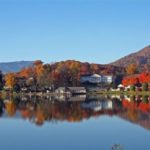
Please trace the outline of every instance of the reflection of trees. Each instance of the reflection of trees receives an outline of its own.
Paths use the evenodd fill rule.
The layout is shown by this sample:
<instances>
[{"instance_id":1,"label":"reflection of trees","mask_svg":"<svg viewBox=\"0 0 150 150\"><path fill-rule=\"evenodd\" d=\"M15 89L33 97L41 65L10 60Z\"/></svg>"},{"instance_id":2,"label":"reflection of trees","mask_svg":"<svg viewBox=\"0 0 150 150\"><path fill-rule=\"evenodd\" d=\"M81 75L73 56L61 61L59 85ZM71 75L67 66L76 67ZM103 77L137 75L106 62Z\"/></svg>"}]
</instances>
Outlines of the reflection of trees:
<instances>
[{"instance_id":1,"label":"reflection of trees","mask_svg":"<svg viewBox=\"0 0 150 150\"><path fill-rule=\"evenodd\" d=\"M46 99L33 98L29 100L28 98L21 98L25 100L21 100L20 98L16 98L12 100L3 101L1 99L0 107L1 113L2 113L6 112L9 117L15 116L16 112L17 111L23 119L28 119L38 125L42 125L45 121L50 122L66 121L69 122L79 122L83 120L88 119L92 117L98 117L102 115L107 115L111 116L116 115L120 117L130 121L134 123L139 124L145 127L146 128L150 129L150 103L141 100L135 101L136 100L129 101L125 99L121 101L117 99L112 99L113 106L111 109L103 108L97 111L93 110L95 109L82 107L83 105L88 103L91 101L85 102L68 102L50 101Z\"/></svg>"},{"instance_id":2,"label":"reflection of trees","mask_svg":"<svg viewBox=\"0 0 150 150\"><path fill-rule=\"evenodd\" d=\"M138 101L133 101L129 102L129 101L125 99L123 100L122 101L122 109L123 109L122 113L118 114L120 117L125 119L134 123L139 124L145 128L150 129L150 103L146 103L141 100L140 103L138 99Z\"/></svg>"},{"instance_id":3,"label":"reflection of trees","mask_svg":"<svg viewBox=\"0 0 150 150\"><path fill-rule=\"evenodd\" d=\"M1 117L4 112L4 108L5 106L2 100L0 98L0 115Z\"/></svg>"},{"instance_id":4,"label":"reflection of trees","mask_svg":"<svg viewBox=\"0 0 150 150\"><path fill-rule=\"evenodd\" d=\"M13 117L15 115L16 111L16 106L13 101L6 101L5 104L6 111L8 115L8 116Z\"/></svg>"}]
</instances>

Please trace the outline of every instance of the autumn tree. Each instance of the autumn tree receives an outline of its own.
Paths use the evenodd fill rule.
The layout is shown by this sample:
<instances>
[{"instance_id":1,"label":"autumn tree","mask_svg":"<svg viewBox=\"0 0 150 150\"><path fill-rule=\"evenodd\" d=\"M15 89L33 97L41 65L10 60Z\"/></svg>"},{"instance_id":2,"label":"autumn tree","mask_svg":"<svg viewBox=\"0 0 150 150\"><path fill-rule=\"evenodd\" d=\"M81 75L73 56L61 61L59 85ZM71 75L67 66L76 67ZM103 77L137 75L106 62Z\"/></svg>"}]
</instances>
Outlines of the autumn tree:
<instances>
[{"instance_id":1,"label":"autumn tree","mask_svg":"<svg viewBox=\"0 0 150 150\"><path fill-rule=\"evenodd\" d=\"M13 73L9 73L5 75L5 86L9 88L13 89L16 83L15 74Z\"/></svg>"},{"instance_id":2,"label":"autumn tree","mask_svg":"<svg viewBox=\"0 0 150 150\"><path fill-rule=\"evenodd\" d=\"M139 83L139 78L137 77L132 76L130 77L126 77L122 80L122 84L125 86L131 85L135 85Z\"/></svg>"},{"instance_id":3,"label":"autumn tree","mask_svg":"<svg viewBox=\"0 0 150 150\"><path fill-rule=\"evenodd\" d=\"M34 61L33 65L36 66L42 65L44 63L40 60L35 60L37 61Z\"/></svg>"},{"instance_id":4,"label":"autumn tree","mask_svg":"<svg viewBox=\"0 0 150 150\"><path fill-rule=\"evenodd\" d=\"M129 64L126 68L126 70L127 74L131 75L136 73L137 71L137 65L135 64Z\"/></svg>"},{"instance_id":5,"label":"autumn tree","mask_svg":"<svg viewBox=\"0 0 150 150\"><path fill-rule=\"evenodd\" d=\"M150 73L142 73L139 75L139 79L141 83L150 83Z\"/></svg>"},{"instance_id":6,"label":"autumn tree","mask_svg":"<svg viewBox=\"0 0 150 150\"><path fill-rule=\"evenodd\" d=\"M27 67L29 68L24 68L18 73L18 77L23 77L27 78L34 77L34 73L35 75L34 70L32 67Z\"/></svg>"},{"instance_id":7,"label":"autumn tree","mask_svg":"<svg viewBox=\"0 0 150 150\"><path fill-rule=\"evenodd\" d=\"M32 78L33 86L37 89L39 83L43 72L44 70L43 66L43 62L39 60L35 61L32 70L33 68L33 73Z\"/></svg>"},{"instance_id":8,"label":"autumn tree","mask_svg":"<svg viewBox=\"0 0 150 150\"><path fill-rule=\"evenodd\" d=\"M51 69L51 65L47 64L43 66L43 70L41 75L40 76L39 80L38 81L38 85L41 87L46 86L44 87L49 87L53 82L53 80L51 76L50 77Z\"/></svg>"},{"instance_id":9,"label":"autumn tree","mask_svg":"<svg viewBox=\"0 0 150 150\"><path fill-rule=\"evenodd\" d=\"M43 62L39 60L37 61L35 61L34 64L35 74L37 78L41 78L40 77L42 74L44 70L43 66Z\"/></svg>"},{"instance_id":10,"label":"autumn tree","mask_svg":"<svg viewBox=\"0 0 150 150\"><path fill-rule=\"evenodd\" d=\"M76 62L72 63L72 64L70 68L70 81L72 82L72 86L77 86L78 84L79 79L80 77L79 78L80 68L81 66L79 62Z\"/></svg>"}]
</instances>

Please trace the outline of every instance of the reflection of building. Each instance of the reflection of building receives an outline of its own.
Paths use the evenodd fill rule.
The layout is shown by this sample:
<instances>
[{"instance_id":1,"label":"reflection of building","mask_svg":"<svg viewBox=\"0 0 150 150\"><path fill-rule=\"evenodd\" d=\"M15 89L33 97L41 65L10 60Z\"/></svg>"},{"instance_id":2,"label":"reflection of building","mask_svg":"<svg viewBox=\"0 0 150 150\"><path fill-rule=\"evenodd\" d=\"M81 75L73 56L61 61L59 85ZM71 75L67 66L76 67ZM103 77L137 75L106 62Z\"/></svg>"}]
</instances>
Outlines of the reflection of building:
<instances>
[{"instance_id":1,"label":"reflection of building","mask_svg":"<svg viewBox=\"0 0 150 150\"><path fill-rule=\"evenodd\" d=\"M66 96L62 94L58 95L55 95L55 99L61 101L66 101Z\"/></svg>"},{"instance_id":2,"label":"reflection of building","mask_svg":"<svg viewBox=\"0 0 150 150\"><path fill-rule=\"evenodd\" d=\"M105 109L113 109L113 102L111 100L108 100L104 101L92 101L88 103L82 103L81 106L82 108L86 108L91 109L95 111L99 111Z\"/></svg>"},{"instance_id":3,"label":"reflection of building","mask_svg":"<svg viewBox=\"0 0 150 150\"><path fill-rule=\"evenodd\" d=\"M131 98L125 95L124 98L125 99L129 101L130 102L131 102Z\"/></svg>"},{"instance_id":4,"label":"reflection of building","mask_svg":"<svg viewBox=\"0 0 150 150\"><path fill-rule=\"evenodd\" d=\"M95 84L102 83L112 83L114 79L112 75L105 75L91 74L93 75L89 74L91 75L82 75L80 79L81 84L82 83L86 83L86 82Z\"/></svg>"},{"instance_id":5,"label":"reflection of building","mask_svg":"<svg viewBox=\"0 0 150 150\"><path fill-rule=\"evenodd\" d=\"M67 100L69 101L73 101L71 102L76 101L85 101L86 99L86 95L74 95L76 96L72 96Z\"/></svg>"},{"instance_id":6,"label":"reflection of building","mask_svg":"<svg viewBox=\"0 0 150 150\"><path fill-rule=\"evenodd\" d=\"M56 96L55 94L55 99L59 101L65 101L74 102L85 101L86 99L86 95L81 94L83 95L76 95L70 96L63 94L57 94Z\"/></svg>"}]
</instances>

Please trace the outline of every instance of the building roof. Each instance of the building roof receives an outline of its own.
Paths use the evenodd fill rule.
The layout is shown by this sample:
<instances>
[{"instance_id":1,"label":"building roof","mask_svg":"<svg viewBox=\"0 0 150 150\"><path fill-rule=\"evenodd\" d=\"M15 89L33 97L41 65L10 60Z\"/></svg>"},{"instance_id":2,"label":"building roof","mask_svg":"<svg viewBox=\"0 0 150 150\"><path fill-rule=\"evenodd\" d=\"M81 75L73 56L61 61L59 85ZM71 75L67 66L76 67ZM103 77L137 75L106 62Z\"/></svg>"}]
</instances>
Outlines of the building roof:
<instances>
[{"instance_id":1,"label":"building roof","mask_svg":"<svg viewBox=\"0 0 150 150\"><path fill-rule=\"evenodd\" d=\"M86 75L81 75L81 77L101 77L101 75L97 74L84 74Z\"/></svg>"},{"instance_id":2,"label":"building roof","mask_svg":"<svg viewBox=\"0 0 150 150\"><path fill-rule=\"evenodd\" d=\"M102 76L98 74L95 74L91 75L91 77L100 77Z\"/></svg>"},{"instance_id":3,"label":"building roof","mask_svg":"<svg viewBox=\"0 0 150 150\"><path fill-rule=\"evenodd\" d=\"M95 74L84 74L86 75L81 75L81 77L100 77L104 76L108 77L112 77L114 75L110 74L109 75L107 74L108 75Z\"/></svg>"},{"instance_id":4,"label":"building roof","mask_svg":"<svg viewBox=\"0 0 150 150\"><path fill-rule=\"evenodd\" d=\"M67 88L63 87L60 87L56 90L65 90Z\"/></svg>"}]
</instances>

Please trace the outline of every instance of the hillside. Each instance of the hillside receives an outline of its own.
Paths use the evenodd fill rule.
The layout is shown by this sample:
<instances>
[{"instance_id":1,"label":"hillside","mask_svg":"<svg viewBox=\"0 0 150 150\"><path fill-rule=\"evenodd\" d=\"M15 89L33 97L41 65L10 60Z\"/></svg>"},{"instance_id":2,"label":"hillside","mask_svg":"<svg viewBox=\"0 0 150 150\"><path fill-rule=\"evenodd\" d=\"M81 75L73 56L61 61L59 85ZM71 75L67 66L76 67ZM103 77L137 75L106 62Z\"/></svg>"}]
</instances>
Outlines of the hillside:
<instances>
[{"instance_id":1,"label":"hillside","mask_svg":"<svg viewBox=\"0 0 150 150\"><path fill-rule=\"evenodd\" d=\"M15 61L17 62L12 62L0 63L0 69L3 73L16 72L20 71L22 68L28 67L32 65L33 63L33 61Z\"/></svg>"},{"instance_id":2,"label":"hillside","mask_svg":"<svg viewBox=\"0 0 150 150\"><path fill-rule=\"evenodd\" d=\"M107 65L92 64L86 63L78 62L83 68L89 70L86 72L91 72L89 71L90 69L88 68L95 68L95 71L93 72L104 74L114 74L117 72L123 72L123 68L126 67L131 64L136 64L138 68L140 71L144 69L146 69L150 70L150 45L142 49L135 53L133 53L122 58L114 62ZM17 72L24 68L31 66L33 63L33 61L18 61L16 62L0 63L0 70L4 73L13 72ZM59 62L55 64L55 65L59 64L59 68L61 65L62 69L64 66L72 64L72 62L77 62L72 60L73 61L69 61Z\"/></svg>"},{"instance_id":3,"label":"hillside","mask_svg":"<svg viewBox=\"0 0 150 150\"><path fill-rule=\"evenodd\" d=\"M130 64L136 64L137 66L140 70L143 69L144 66L148 66L149 68L150 64L150 46L148 46L135 53L133 53L118 60L110 64L117 66L124 67L125 67L129 65Z\"/></svg>"}]
</instances>

